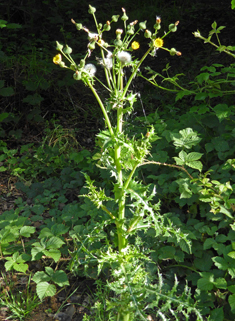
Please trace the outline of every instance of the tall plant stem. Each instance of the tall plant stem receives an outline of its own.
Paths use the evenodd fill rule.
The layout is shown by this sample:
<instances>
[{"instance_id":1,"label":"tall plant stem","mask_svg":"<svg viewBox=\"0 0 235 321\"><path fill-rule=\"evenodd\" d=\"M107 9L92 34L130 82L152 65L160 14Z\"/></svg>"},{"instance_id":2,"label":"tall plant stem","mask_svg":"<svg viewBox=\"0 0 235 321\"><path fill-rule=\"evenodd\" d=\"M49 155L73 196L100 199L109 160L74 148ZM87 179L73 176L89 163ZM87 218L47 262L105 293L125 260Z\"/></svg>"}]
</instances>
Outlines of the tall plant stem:
<instances>
[{"instance_id":1,"label":"tall plant stem","mask_svg":"<svg viewBox=\"0 0 235 321\"><path fill-rule=\"evenodd\" d=\"M105 108L98 94L92 85L88 80L87 83L94 95L102 111L107 125L111 136L114 137L114 133L113 130L109 117Z\"/></svg>"},{"instance_id":2,"label":"tall plant stem","mask_svg":"<svg viewBox=\"0 0 235 321\"><path fill-rule=\"evenodd\" d=\"M118 237L118 244L119 252L126 246L125 238L123 235L123 223L125 216L125 194L123 190L123 178L121 160L120 158L121 154L121 147L116 141L115 143L115 163L117 172L119 188L120 190L116 192L115 198L118 199L118 225L117 229ZM122 132L123 130L123 107L122 102L121 100L120 104L117 109L117 128L116 133L118 137ZM122 70L120 70L119 75L118 84L120 92L121 91L123 90L123 81Z\"/></svg>"},{"instance_id":3,"label":"tall plant stem","mask_svg":"<svg viewBox=\"0 0 235 321\"><path fill-rule=\"evenodd\" d=\"M141 65L149 53L152 49L152 47L150 47L143 56L136 67L135 68L135 69L129 78L125 87L123 90L123 94L122 97L124 98L133 79L135 77L138 70Z\"/></svg>"}]
</instances>

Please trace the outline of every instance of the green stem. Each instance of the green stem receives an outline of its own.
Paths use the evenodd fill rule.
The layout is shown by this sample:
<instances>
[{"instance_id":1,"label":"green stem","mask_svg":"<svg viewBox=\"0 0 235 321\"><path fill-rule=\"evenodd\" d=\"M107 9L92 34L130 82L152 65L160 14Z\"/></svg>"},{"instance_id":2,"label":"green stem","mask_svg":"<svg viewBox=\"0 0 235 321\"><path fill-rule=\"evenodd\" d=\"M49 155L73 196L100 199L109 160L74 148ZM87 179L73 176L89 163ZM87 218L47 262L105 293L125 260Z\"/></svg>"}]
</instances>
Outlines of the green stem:
<instances>
[{"instance_id":1,"label":"green stem","mask_svg":"<svg viewBox=\"0 0 235 321\"><path fill-rule=\"evenodd\" d=\"M129 78L125 87L123 90L122 98L124 98L132 81L136 74L139 68L149 53L152 49L152 47L150 47L143 56L137 65L135 69Z\"/></svg>"},{"instance_id":2,"label":"green stem","mask_svg":"<svg viewBox=\"0 0 235 321\"><path fill-rule=\"evenodd\" d=\"M94 95L96 99L99 104L105 118L106 122L107 125L111 136L113 137L114 135L113 129L108 115L106 110L102 102L102 101L97 93L95 89L89 81L87 81L87 83Z\"/></svg>"}]
</instances>

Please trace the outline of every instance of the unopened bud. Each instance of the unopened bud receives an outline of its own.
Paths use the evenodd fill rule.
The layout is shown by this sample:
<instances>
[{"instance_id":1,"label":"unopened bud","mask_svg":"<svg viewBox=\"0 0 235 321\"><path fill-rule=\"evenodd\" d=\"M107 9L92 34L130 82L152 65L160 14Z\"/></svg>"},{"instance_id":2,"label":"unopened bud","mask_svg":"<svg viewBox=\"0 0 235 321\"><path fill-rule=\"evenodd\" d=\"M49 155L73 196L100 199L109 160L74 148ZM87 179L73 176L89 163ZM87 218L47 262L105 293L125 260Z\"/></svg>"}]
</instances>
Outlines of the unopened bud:
<instances>
[{"instance_id":1,"label":"unopened bud","mask_svg":"<svg viewBox=\"0 0 235 321\"><path fill-rule=\"evenodd\" d=\"M123 30L121 29L117 29L116 31L116 35L121 35L123 32Z\"/></svg>"},{"instance_id":2,"label":"unopened bud","mask_svg":"<svg viewBox=\"0 0 235 321\"><path fill-rule=\"evenodd\" d=\"M118 21L119 15L114 15L113 14L112 19L113 22L117 22Z\"/></svg>"},{"instance_id":3,"label":"unopened bud","mask_svg":"<svg viewBox=\"0 0 235 321\"><path fill-rule=\"evenodd\" d=\"M123 8L122 7L123 15L121 18L124 22L125 21L129 19L129 18L126 14L126 10Z\"/></svg>"},{"instance_id":4,"label":"unopened bud","mask_svg":"<svg viewBox=\"0 0 235 321\"><path fill-rule=\"evenodd\" d=\"M64 53L70 55L72 52L72 48L71 48L67 45L66 45L63 51Z\"/></svg>"},{"instance_id":5,"label":"unopened bud","mask_svg":"<svg viewBox=\"0 0 235 321\"><path fill-rule=\"evenodd\" d=\"M174 24L170 24L169 26L169 30L172 32L176 32L177 30L177 26Z\"/></svg>"},{"instance_id":6,"label":"unopened bud","mask_svg":"<svg viewBox=\"0 0 235 321\"><path fill-rule=\"evenodd\" d=\"M127 34L129 35L133 35L135 31L134 30L134 26L132 26L128 25L127 30Z\"/></svg>"},{"instance_id":7,"label":"unopened bud","mask_svg":"<svg viewBox=\"0 0 235 321\"><path fill-rule=\"evenodd\" d=\"M88 49L93 50L95 49L95 43L97 42L93 41L88 44Z\"/></svg>"},{"instance_id":8,"label":"unopened bud","mask_svg":"<svg viewBox=\"0 0 235 321\"><path fill-rule=\"evenodd\" d=\"M145 22L140 22L139 25L140 29L144 30L145 28L146 30L146 22L148 21L143 21Z\"/></svg>"},{"instance_id":9,"label":"unopened bud","mask_svg":"<svg viewBox=\"0 0 235 321\"><path fill-rule=\"evenodd\" d=\"M160 16L156 16L156 23L159 24L161 23L161 17Z\"/></svg>"},{"instance_id":10,"label":"unopened bud","mask_svg":"<svg viewBox=\"0 0 235 321\"><path fill-rule=\"evenodd\" d=\"M62 51L63 47L63 45L61 45L57 40L56 42L56 50L61 51Z\"/></svg>"},{"instance_id":11,"label":"unopened bud","mask_svg":"<svg viewBox=\"0 0 235 321\"><path fill-rule=\"evenodd\" d=\"M176 55L177 51L175 48L171 48L170 51L170 55L172 56Z\"/></svg>"},{"instance_id":12,"label":"unopened bud","mask_svg":"<svg viewBox=\"0 0 235 321\"><path fill-rule=\"evenodd\" d=\"M123 43L122 40L118 39L115 39L114 41L114 45L118 47L121 47Z\"/></svg>"},{"instance_id":13,"label":"unopened bud","mask_svg":"<svg viewBox=\"0 0 235 321\"><path fill-rule=\"evenodd\" d=\"M138 20L136 20L132 22L131 21L130 26L133 26L137 24L138 22Z\"/></svg>"},{"instance_id":14,"label":"unopened bud","mask_svg":"<svg viewBox=\"0 0 235 321\"><path fill-rule=\"evenodd\" d=\"M81 80L82 76L81 72L80 71L76 71L73 75L73 78L76 80Z\"/></svg>"},{"instance_id":15,"label":"unopened bud","mask_svg":"<svg viewBox=\"0 0 235 321\"><path fill-rule=\"evenodd\" d=\"M93 14L96 12L96 8L91 6L90 4L89 6L88 13Z\"/></svg>"},{"instance_id":16,"label":"unopened bud","mask_svg":"<svg viewBox=\"0 0 235 321\"><path fill-rule=\"evenodd\" d=\"M145 38L151 38L152 34L151 31L150 31L146 29L144 34Z\"/></svg>"}]
</instances>

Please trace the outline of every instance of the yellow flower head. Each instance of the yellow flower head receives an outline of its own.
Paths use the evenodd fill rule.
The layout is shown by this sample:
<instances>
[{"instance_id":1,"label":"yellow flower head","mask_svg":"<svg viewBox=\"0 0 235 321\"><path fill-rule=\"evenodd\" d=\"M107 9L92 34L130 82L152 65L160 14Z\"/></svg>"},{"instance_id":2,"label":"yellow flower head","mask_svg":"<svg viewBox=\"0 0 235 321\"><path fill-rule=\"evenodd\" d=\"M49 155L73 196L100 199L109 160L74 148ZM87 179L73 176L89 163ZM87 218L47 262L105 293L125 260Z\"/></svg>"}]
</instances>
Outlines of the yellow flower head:
<instances>
[{"instance_id":1,"label":"yellow flower head","mask_svg":"<svg viewBox=\"0 0 235 321\"><path fill-rule=\"evenodd\" d=\"M61 60L62 62L62 58L61 54L57 54L54 58L53 56L53 63L58 64L60 64Z\"/></svg>"},{"instance_id":2,"label":"yellow flower head","mask_svg":"<svg viewBox=\"0 0 235 321\"><path fill-rule=\"evenodd\" d=\"M131 47L134 51L135 50L139 49L140 45L137 41L133 41L135 42L132 42Z\"/></svg>"},{"instance_id":3,"label":"yellow flower head","mask_svg":"<svg viewBox=\"0 0 235 321\"><path fill-rule=\"evenodd\" d=\"M153 43L154 47L158 48L162 47L164 42L163 41L161 38L156 38L158 39L155 39Z\"/></svg>"}]
</instances>

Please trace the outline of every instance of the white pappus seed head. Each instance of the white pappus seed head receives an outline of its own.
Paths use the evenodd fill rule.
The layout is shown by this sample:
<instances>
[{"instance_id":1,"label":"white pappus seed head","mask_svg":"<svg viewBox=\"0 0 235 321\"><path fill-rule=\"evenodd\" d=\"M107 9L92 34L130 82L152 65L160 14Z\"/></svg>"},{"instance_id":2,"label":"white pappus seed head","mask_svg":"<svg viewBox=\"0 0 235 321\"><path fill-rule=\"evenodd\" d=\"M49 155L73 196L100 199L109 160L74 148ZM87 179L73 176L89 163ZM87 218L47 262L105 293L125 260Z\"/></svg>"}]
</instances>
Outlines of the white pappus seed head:
<instances>
[{"instance_id":1,"label":"white pappus seed head","mask_svg":"<svg viewBox=\"0 0 235 321\"><path fill-rule=\"evenodd\" d=\"M88 72L90 75L90 76L94 76L97 70L95 66L96 65L90 64L86 64L84 68L84 70Z\"/></svg>"},{"instance_id":2,"label":"white pappus seed head","mask_svg":"<svg viewBox=\"0 0 235 321\"><path fill-rule=\"evenodd\" d=\"M117 58L117 59L123 63L124 64L130 63L131 61L131 54L127 52L123 51L119 52L118 51Z\"/></svg>"}]
</instances>

